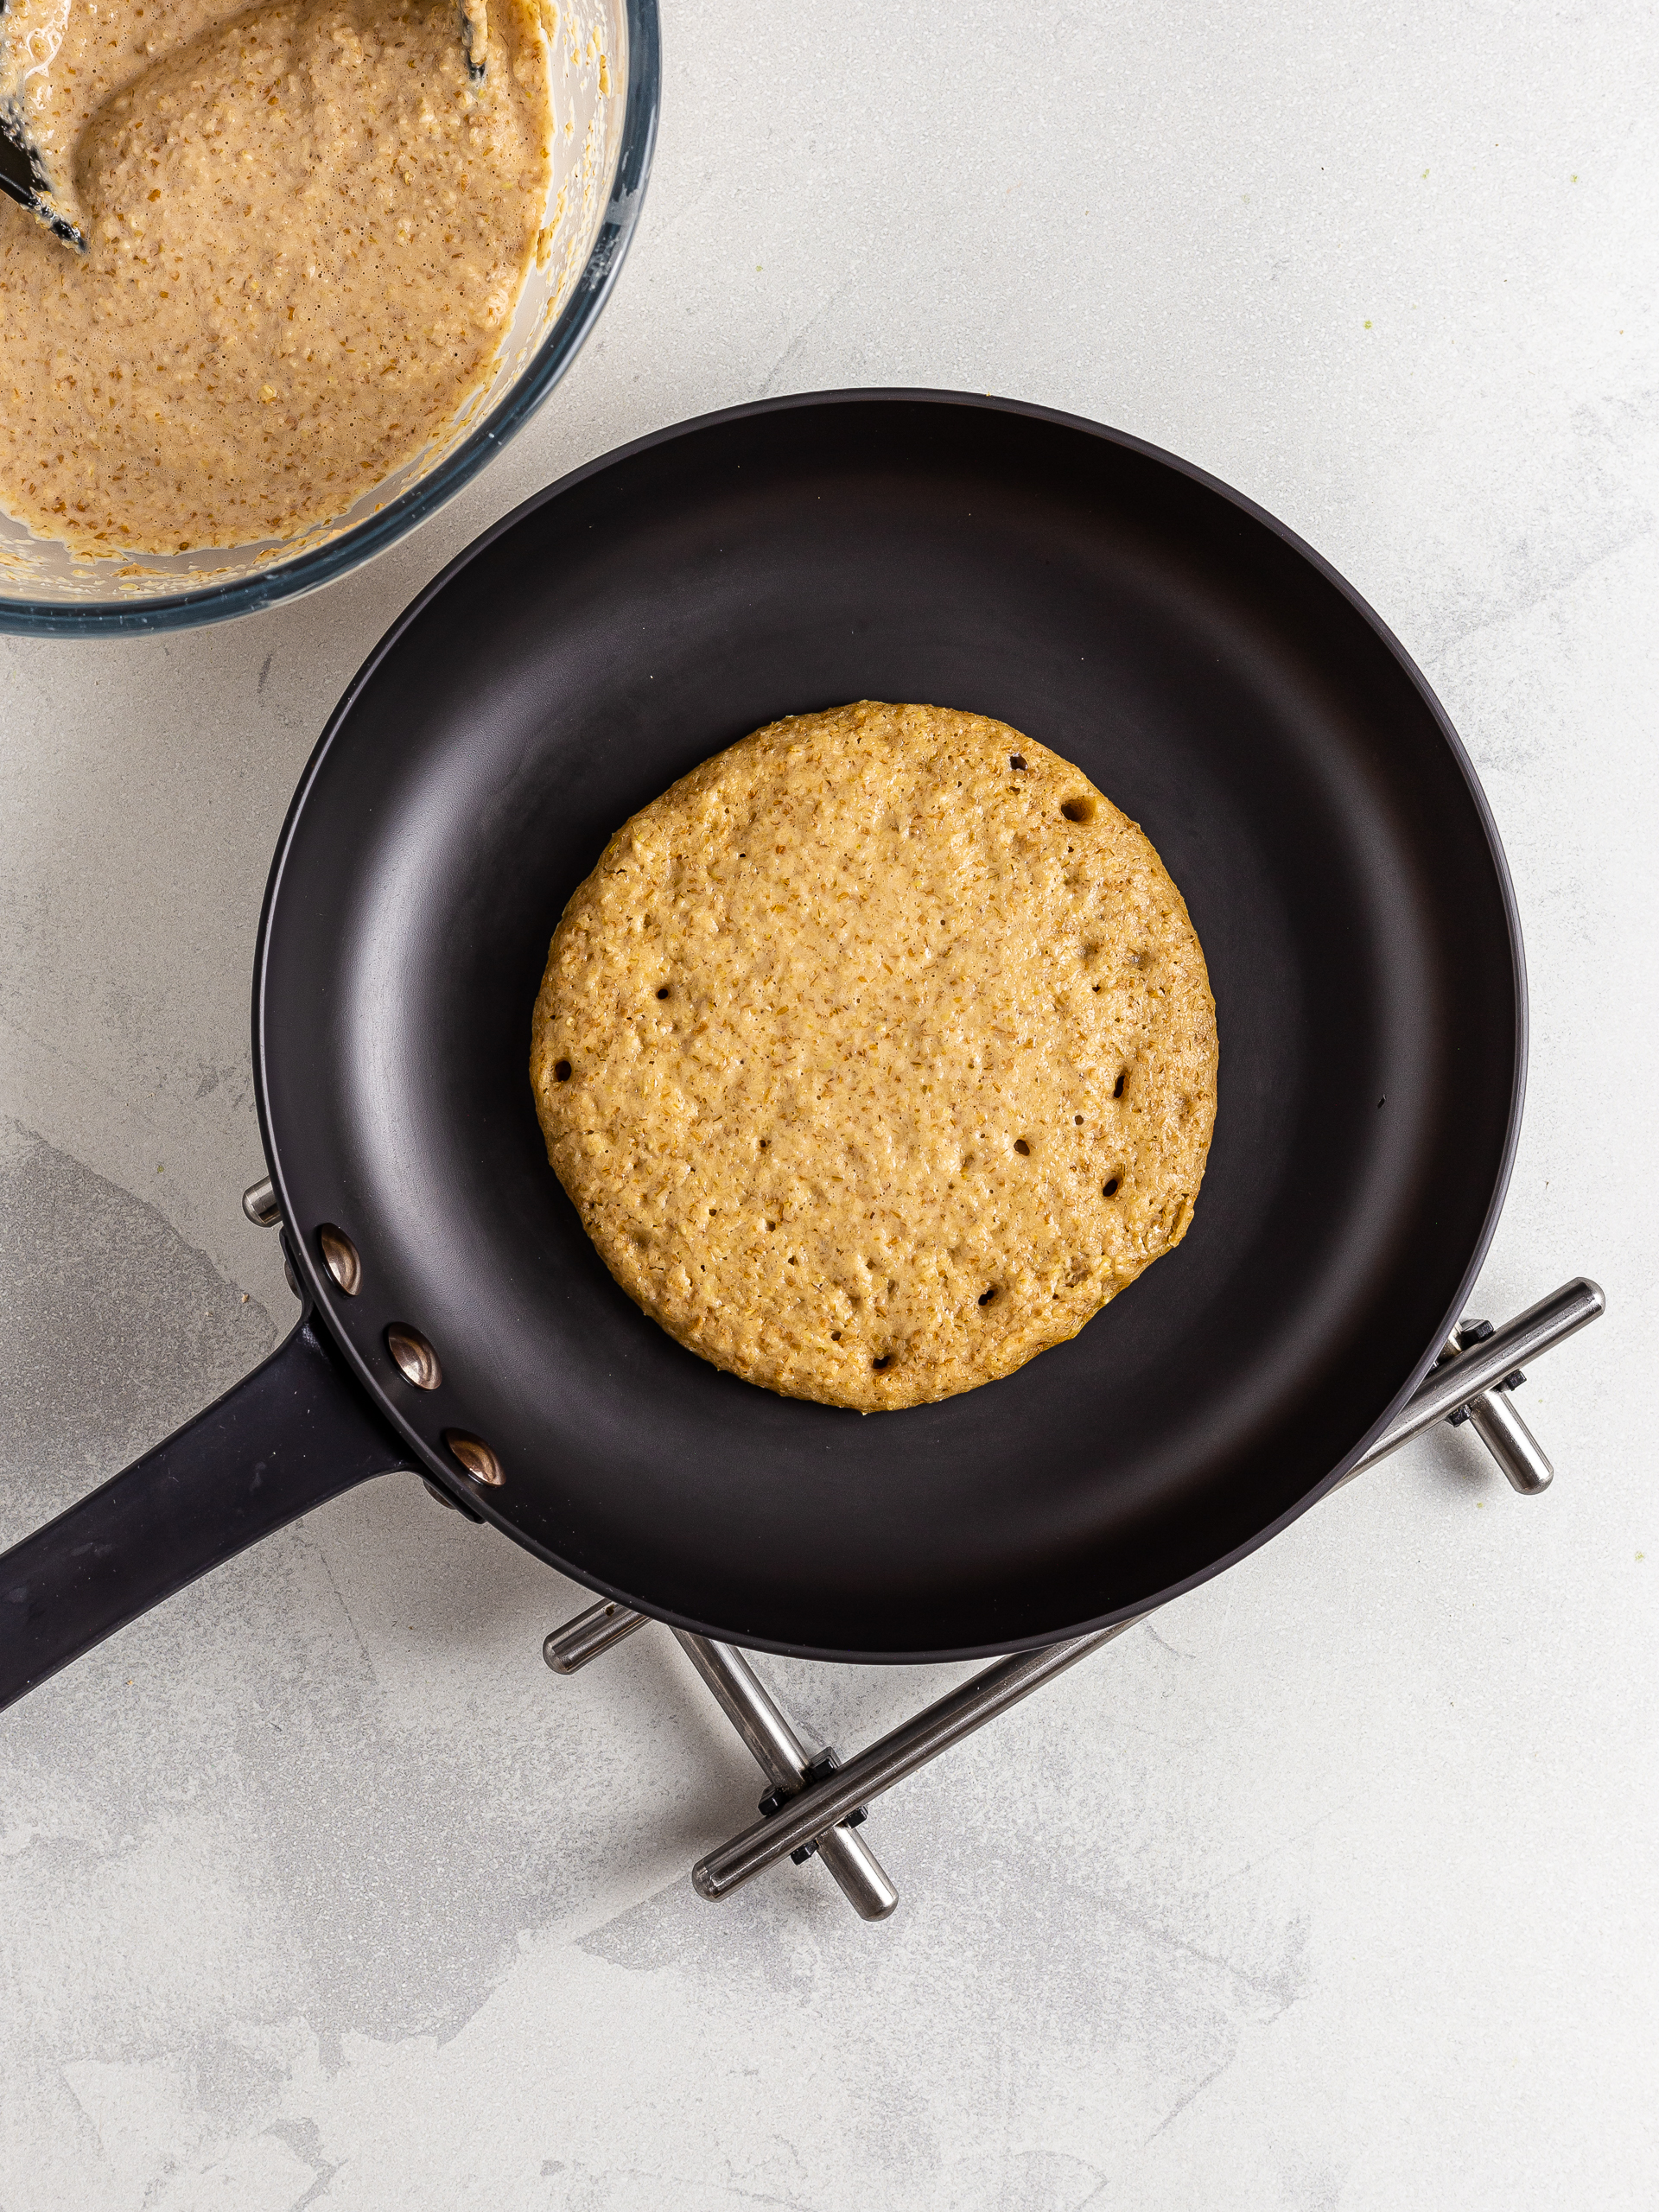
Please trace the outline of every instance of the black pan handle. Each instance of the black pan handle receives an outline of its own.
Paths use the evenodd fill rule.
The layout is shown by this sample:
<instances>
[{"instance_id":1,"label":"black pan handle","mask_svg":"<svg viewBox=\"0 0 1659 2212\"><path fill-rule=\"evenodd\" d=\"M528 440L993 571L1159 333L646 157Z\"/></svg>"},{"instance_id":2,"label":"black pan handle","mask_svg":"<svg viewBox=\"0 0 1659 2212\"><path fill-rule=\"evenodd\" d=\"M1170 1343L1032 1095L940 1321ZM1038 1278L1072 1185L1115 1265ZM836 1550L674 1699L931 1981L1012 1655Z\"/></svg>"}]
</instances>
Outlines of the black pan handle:
<instances>
[{"instance_id":1,"label":"black pan handle","mask_svg":"<svg viewBox=\"0 0 1659 2212\"><path fill-rule=\"evenodd\" d=\"M219 1401L154 1449L0 1557L0 1709L10 1704L106 1637L212 1568L316 1506L375 1475L411 1466L408 1448L378 1414L308 1311L277 1351Z\"/></svg>"}]
</instances>

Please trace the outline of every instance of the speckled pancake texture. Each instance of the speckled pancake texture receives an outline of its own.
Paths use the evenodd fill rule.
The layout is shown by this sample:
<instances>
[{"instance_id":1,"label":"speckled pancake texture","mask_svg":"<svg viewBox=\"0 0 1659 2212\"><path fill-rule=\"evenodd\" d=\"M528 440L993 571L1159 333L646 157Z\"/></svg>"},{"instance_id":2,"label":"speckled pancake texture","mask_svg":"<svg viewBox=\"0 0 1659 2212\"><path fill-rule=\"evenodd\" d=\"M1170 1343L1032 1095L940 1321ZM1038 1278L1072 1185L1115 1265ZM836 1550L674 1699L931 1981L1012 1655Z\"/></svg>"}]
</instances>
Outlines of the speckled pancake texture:
<instances>
[{"instance_id":1,"label":"speckled pancake texture","mask_svg":"<svg viewBox=\"0 0 1659 2212\"><path fill-rule=\"evenodd\" d=\"M865 702L772 723L703 763L623 825L563 912L534 1011L531 1076L550 1160L606 1263L627 1294L679 1342L720 1367L780 1393L869 1412L930 1402L1007 1375L1076 1332L1186 1231L1216 1115L1217 1028L1203 955L1182 899L1147 837L1066 760L999 721L947 709Z\"/></svg>"}]
</instances>

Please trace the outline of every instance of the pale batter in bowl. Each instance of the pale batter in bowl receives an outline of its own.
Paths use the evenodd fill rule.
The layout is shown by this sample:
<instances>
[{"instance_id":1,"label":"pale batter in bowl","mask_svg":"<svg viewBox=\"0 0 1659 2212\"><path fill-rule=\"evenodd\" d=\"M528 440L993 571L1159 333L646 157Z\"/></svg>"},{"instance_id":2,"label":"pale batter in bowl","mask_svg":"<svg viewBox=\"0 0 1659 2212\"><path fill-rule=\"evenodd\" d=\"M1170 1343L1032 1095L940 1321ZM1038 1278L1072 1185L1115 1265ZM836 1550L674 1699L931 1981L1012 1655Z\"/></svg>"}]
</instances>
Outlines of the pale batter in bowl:
<instances>
[{"instance_id":1,"label":"pale batter in bowl","mask_svg":"<svg viewBox=\"0 0 1659 2212\"><path fill-rule=\"evenodd\" d=\"M58 206L87 238L84 255L67 248L24 209L0 200L0 506L36 534L86 555L171 553L280 538L341 512L440 435L490 373L545 233L553 124L547 22L531 0L497 0L471 11L468 37L485 69L476 82L451 0L276 0L240 11L223 0L15 2L0 24L6 62L0 80L45 161Z\"/></svg>"}]
</instances>

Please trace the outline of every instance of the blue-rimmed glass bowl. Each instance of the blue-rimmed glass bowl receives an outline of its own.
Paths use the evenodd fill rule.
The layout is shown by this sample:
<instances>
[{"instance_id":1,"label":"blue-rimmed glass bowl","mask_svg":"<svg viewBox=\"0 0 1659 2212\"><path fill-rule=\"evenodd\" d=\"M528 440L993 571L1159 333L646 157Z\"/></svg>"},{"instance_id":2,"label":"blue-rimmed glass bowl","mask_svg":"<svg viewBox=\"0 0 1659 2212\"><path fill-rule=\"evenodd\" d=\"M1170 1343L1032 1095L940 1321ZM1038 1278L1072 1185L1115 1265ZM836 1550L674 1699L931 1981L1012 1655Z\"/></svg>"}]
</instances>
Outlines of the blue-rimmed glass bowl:
<instances>
[{"instance_id":1,"label":"blue-rimmed glass bowl","mask_svg":"<svg viewBox=\"0 0 1659 2212\"><path fill-rule=\"evenodd\" d=\"M443 435L334 518L282 540L236 548L88 560L36 537L0 512L0 631L61 636L108 635L178 628L249 613L316 588L361 563L404 535L460 490L533 413L569 365L601 309L618 272L640 207L655 137L660 86L660 43L657 0L564 0L552 44L556 130L548 219L551 250L531 274L491 380L465 404Z\"/></svg>"}]
</instances>

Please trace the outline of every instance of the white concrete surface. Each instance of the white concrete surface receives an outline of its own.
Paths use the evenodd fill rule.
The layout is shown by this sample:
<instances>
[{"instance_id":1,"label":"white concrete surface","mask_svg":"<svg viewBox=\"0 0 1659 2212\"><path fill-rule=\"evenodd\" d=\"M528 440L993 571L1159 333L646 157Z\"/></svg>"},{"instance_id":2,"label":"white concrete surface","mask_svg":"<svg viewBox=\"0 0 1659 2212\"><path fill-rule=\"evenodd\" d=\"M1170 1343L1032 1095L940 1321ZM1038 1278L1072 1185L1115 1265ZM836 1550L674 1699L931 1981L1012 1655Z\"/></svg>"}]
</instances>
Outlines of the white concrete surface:
<instances>
[{"instance_id":1,"label":"white concrete surface","mask_svg":"<svg viewBox=\"0 0 1659 2212\"><path fill-rule=\"evenodd\" d=\"M374 567L308 602L220 630L103 647L0 640L0 1070L6 1373L0 1541L32 1527L251 1366L292 1315L272 1242L242 1223L237 1193L260 1166L245 1034L250 953L268 855L291 786L330 706L364 653L419 585L486 524L567 468L657 424L766 391L906 381L1020 394L1122 425L1194 458L1280 513L1354 579L1427 668L1472 750L1510 851L1529 941L1535 1044L1524 1145L1478 1305L1503 1314L1580 1270L1605 1282L1610 1318L1540 1365L1524 1402L1560 1468L1542 1501L1511 1497L1464 1433L1417 1447L879 1807L868 1831L905 1891L892 1923L859 1925L816 1868L783 1871L716 1911L693 1898L684 1869L753 1804L754 1777L664 1637L652 1630L575 1682L548 1675L537 1644L578 1595L515 1550L391 1482L343 1501L168 1603L0 1721L0 2209L12 2212L725 2212L858 2205L917 2211L1535 2212L1650 2206L1658 2197L1655 1414L1659 375L1655 315L1659 49L1648 0L1356 0L1337 7L872 5L669 0L664 137L641 233L601 330L543 416L453 508ZM915 1681L779 1668L805 1716L844 1743L907 1707Z\"/></svg>"}]
</instances>

